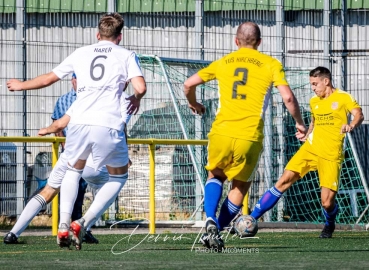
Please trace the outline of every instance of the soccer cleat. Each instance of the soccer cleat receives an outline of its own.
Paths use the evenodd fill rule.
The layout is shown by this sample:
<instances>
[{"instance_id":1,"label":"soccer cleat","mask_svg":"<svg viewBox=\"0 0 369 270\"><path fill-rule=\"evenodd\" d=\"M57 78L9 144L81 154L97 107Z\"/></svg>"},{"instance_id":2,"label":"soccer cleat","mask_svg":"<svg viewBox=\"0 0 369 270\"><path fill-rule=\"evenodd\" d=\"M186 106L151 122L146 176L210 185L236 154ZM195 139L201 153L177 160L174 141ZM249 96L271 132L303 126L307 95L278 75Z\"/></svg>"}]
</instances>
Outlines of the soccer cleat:
<instances>
[{"instance_id":1,"label":"soccer cleat","mask_svg":"<svg viewBox=\"0 0 369 270\"><path fill-rule=\"evenodd\" d=\"M203 246L209 249L210 249L209 238L208 234L207 233L203 233L199 240L199 241Z\"/></svg>"},{"instance_id":2,"label":"soccer cleat","mask_svg":"<svg viewBox=\"0 0 369 270\"><path fill-rule=\"evenodd\" d=\"M224 248L224 243L219 232L216 222L211 218L209 218L206 220L205 229L206 227L207 239L208 239L210 248L215 250L218 252L222 252L222 251Z\"/></svg>"},{"instance_id":3,"label":"soccer cleat","mask_svg":"<svg viewBox=\"0 0 369 270\"><path fill-rule=\"evenodd\" d=\"M69 235L69 228L67 224L66 223L62 223L59 228L58 230L57 239L57 243L61 248L66 247L70 248L71 242Z\"/></svg>"},{"instance_id":4,"label":"soccer cleat","mask_svg":"<svg viewBox=\"0 0 369 270\"><path fill-rule=\"evenodd\" d=\"M4 240L3 240L5 244L18 244L18 239L14 233L10 232L9 232L4 236Z\"/></svg>"},{"instance_id":5,"label":"soccer cleat","mask_svg":"<svg viewBox=\"0 0 369 270\"><path fill-rule=\"evenodd\" d=\"M84 219L82 218L78 220L72 222L70 226L70 230L72 233L72 237L71 241L73 246L75 246L76 250L80 250L82 246L82 241L85 234L85 230L83 226L84 224Z\"/></svg>"},{"instance_id":6,"label":"soccer cleat","mask_svg":"<svg viewBox=\"0 0 369 270\"><path fill-rule=\"evenodd\" d=\"M335 225L331 226L325 225L319 237L320 238L332 238L332 235L335 229Z\"/></svg>"},{"instance_id":7,"label":"soccer cleat","mask_svg":"<svg viewBox=\"0 0 369 270\"><path fill-rule=\"evenodd\" d=\"M97 244L99 243L98 239L97 239L92 235L91 231L86 231L86 232L83 238L82 242L83 242L91 244Z\"/></svg>"}]
</instances>

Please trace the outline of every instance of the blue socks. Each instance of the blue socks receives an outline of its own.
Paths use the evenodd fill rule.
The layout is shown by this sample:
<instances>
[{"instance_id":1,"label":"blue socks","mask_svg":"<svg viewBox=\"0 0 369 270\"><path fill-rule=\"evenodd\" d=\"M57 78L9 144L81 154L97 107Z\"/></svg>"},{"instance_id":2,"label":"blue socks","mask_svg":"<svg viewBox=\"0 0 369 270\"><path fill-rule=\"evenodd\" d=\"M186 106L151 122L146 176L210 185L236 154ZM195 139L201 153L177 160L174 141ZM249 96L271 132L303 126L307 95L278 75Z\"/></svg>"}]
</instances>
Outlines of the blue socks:
<instances>
[{"instance_id":1,"label":"blue socks","mask_svg":"<svg viewBox=\"0 0 369 270\"><path fill-rule=\"evenodd\" d=\"M335 204L334 209L330 212L326 212L326 211L323 207L323 213L326 219L325 224L326 225L331 227L335 225L335 219L339 210L338 204Z\"/></svg>"},{"instance_id":2,"label":"blue socks","mask_svg":"<svg viewBox=\"0 0 369 270\"><path fill-rule=\"evenodd\" d=\"M274 207L274 206L278 201L282 195L282 194L279 190L274 187L272 187L266 192L264 194L255 206L254 210L253 211L250 215L254 217L257 220L266 212L269 210Z\"/></svg>"},{"instance_id":3,"label":"blue socks","mask_svg":"<svg viewBox=\"0 0 369 270\"><path fill-rule=\"evenodd\" d=\"M216 223L217 221L216 214L218 206L222 193L223 189L222 182L216 178L212 178L212 179L207 180L205 187L204 210L205 209L206 216L212 218Z\"/></svg>"},{"instance_id":4,"label":"blue socks","mask_svg":"<svg viewBox=\"0 0 369 270\"><path fill-rule=\"evenodd\" d=\"M239 212L241 208L241 206L238 206L232 203L227 197L224 201L221 208L218 221L219 229L221 230L229 224L235 217Z\"/></svg>"}]
</instances>

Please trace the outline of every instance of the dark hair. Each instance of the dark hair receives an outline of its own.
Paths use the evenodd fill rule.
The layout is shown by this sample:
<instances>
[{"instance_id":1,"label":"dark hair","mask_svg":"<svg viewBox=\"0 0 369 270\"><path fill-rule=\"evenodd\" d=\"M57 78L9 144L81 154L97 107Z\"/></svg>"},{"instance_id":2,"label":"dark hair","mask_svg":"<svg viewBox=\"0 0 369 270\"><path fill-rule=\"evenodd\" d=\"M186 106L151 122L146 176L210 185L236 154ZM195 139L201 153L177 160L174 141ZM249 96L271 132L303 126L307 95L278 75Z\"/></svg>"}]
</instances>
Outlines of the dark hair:
<instances>
[{"instance_id":1,"label":"dark hair","mask_svg":"<svg viewBox=\"0 0 369 270\"><path fill-rule=\"evenodd\" d=\"M72 76L72 78L76 79L77 78L75 73L73 73Z\"/></svg>"},{"instance_id":2,"label":"dark hair","mask_svg":"<svg viewBox=\"0 0 369 270\"><path fill-rule=\"evenodd\" d=\"M309 75L311 76L309 77L313 77L328 78L331 82L332 80L332 76L330 70L324 67L320 66L310 71Z\"/></svg>"},{"instance_id":3,"label":"dark hair","mask_svg":"<svg viewBox=\"0 0 369 270\"><path fill-rule=\"evenodd\" d=\"M98 26L99 32L101 37L110 39L114 38L114 39L118 37L121 32L124 25L124 21L122 17L119 13L113 12L115 13L108 13L104 15L100 18Z\"/></svg>"}]
</instances>

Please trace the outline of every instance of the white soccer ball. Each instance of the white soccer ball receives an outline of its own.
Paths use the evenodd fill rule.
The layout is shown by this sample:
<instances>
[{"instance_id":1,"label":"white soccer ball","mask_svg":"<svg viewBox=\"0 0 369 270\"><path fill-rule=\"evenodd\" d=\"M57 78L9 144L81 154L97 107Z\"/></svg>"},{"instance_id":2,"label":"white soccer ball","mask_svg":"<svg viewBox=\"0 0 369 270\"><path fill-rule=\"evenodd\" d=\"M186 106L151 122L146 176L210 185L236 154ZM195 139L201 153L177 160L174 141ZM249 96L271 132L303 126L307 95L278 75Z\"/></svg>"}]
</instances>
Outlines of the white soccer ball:
<instances>
[{"instance_id":1,"label":"white soccer ball","mask_svg":"<svg viewBox=\"0 0 369 270\"><path fill-rule=\"evenodd\" d=\"M249 215L243 215L239 217L238 217L234 223L233 226L235 231L238 236L243 237L251 237L255 235L258 231L258 225L257 220L253 217Z\"/></svg>"}]
</instances>

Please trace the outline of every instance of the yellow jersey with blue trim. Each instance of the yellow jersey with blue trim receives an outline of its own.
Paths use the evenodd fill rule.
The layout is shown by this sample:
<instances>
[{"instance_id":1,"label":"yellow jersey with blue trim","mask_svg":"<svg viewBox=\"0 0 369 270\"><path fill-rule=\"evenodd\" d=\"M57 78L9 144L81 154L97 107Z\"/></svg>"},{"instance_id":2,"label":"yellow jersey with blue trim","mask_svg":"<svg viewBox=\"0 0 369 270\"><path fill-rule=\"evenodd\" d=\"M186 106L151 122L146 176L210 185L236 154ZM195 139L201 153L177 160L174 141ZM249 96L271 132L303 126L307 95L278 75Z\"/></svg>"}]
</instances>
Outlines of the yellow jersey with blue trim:
<instances>
[{"instance_id":1,"label":"yellow jersey with blue trim","mask_svg":"<svg viewBox=\"0 0 369 270\"><path fill-rule=\"evenodd\" d=\"M312 132L308 137L306 143L308 147L306 149L320 157L325 159L334 161L343 159L343 143L346 134L341 134L341 130L342 126L348 123L348 114L355 108L360 108L360 106L352 96L348 93L339 89L335 89L335 91L328 97L324 99L317 96L313 96L310 101L310 106L311 112L314 118L314 127Z\"/></svg>"},{"instance_id":2,"label":"yellow jersey with blue trim","mask_svg":"<svg viewBox=\"0 0 369 270\"><path fill-rule=\"evenodd\" d=\"M263 139L263 117L268 104L269 97L271 93L271 86L288 85L283 67L277 59L253 49L245 48L240 49L225 56L213 62L207 67L198 72L199 77L205 82L216 79L218 80L219 103L215 119L210 132L216 134L253 141L257 141L261 142Z\"/></svg>"}]
</instances>

